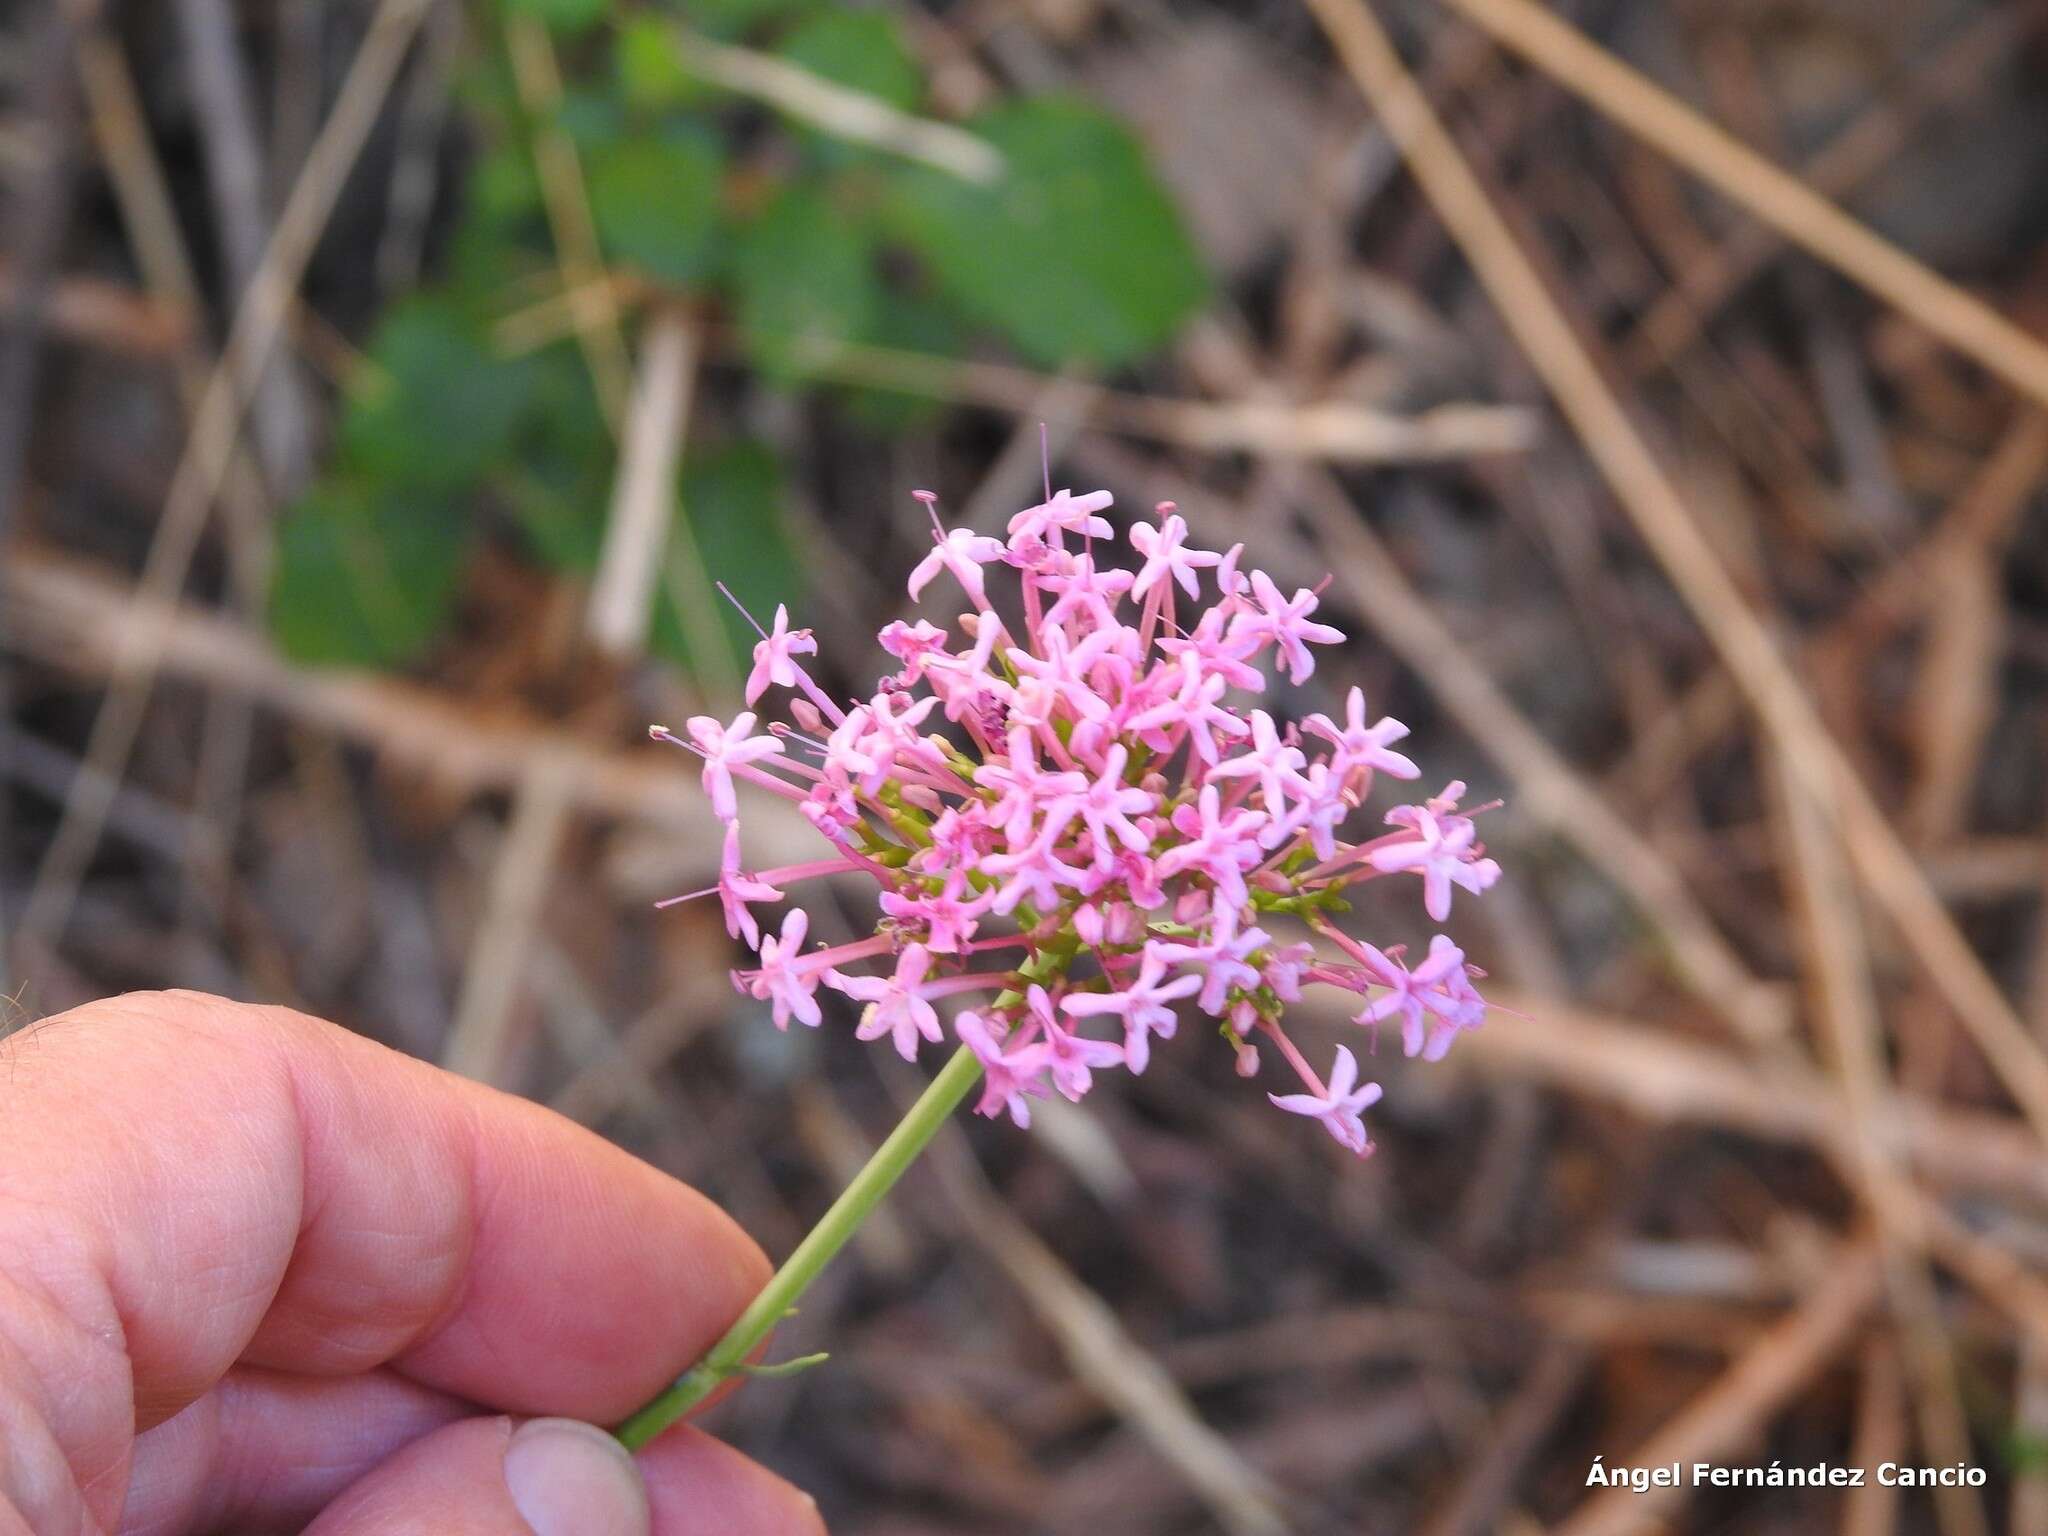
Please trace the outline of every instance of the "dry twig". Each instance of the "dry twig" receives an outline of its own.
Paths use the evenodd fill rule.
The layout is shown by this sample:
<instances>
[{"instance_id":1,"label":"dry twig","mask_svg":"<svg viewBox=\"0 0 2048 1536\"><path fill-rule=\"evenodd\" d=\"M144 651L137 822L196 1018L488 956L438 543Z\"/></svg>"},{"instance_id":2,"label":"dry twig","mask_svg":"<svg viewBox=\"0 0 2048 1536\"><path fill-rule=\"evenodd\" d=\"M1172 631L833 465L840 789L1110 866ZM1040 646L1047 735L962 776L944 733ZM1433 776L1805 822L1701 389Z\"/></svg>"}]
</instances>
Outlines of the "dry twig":
<instances>
[{"instance_id":1,"label":"dry twig","mask_svg":"<svg viewBox=\"0 0 2048 1536\"><path fill-rule=\"evenodd\" d=\"M1355 463L1422 462L1517 453L1532 445L1539 427L1535 415L1522 407L1469 404L1440 405L1417 417L1402 417L1340 400L1294 404L1250 400L1220 403L1166 399L1099 389L1077 395L1064 420L1130 436L1183 445L1210 453L1245 452ZM805 358L806 367L824 379L1023 413L1042 403L1054 379L1006 365L944 359L866 345L841 343Z\"/></svg>"},{"instance_id":2,"label":"dry twig","mask_svg":"<svg viewBox=\"0 0 2048 1536\"><path fill-rule=\"evenodd\" d=\"M1841 1086L1846 1116L1845 1172L1868 1204L1878 1235L1886 1289L1906 1343L1923 1442L1935 1461L1957 1465L1969 1460L1970 1435L1960 1399L1955 1361L1941 1326L1934 1285L1921 1251L1922 1231L1895 1193L1903 1187L1874 1123L1886 1082L1882 1031L1853 883L1840 857L1841 828L1830 824L1828 806L1818 802L1781 756L1778 766L1784 814L1789 830L1789 858L1826 1048L1824 1054ZM1982 1504L1972 1489L1957 1487L1938 1490L1936 1500L1944 1531L1950 1536L1988 1536Z\"/></svg>"},{"instance_id":3,"label":"dry twig","mask_svg":"<svg viewBox=\"0 0 2048 1536\"><path fill-rule=\"evenodd\" d=\"M1874 1246L1866 1240L1843 1243L1805 1300L1659 1431L1619 1460L1630 1467L1655 1467L1672 1463L1725 1462L1750 1443L1793 1396L1852 1343L1878 1291L1879 1265ZM1553 1536L1636 1536L1646 1525L1683 1503L1687 1489L1683 1486L1638 1493L1625 1488L1608 1489L1590 1498L1553 1531Z\"/></svg>"},{"instance_id":4,"label":"dry twig","mask_svg":"<svg viewBox=\"0 0 2048 1536\"><path fill-rule=\"evenodd\" d=\"M512 789L530 759L549 754L570 762L574 804L588 813L661 826L680 846L700 851L699 873L716 870L717 829L693 774L664 752L621 753L591 742L590 735L377 674L291 667L245 626L193 608L157 601L70 562L15 547L0 566L0 593L15 621L9 643L58 667L111 677L145 637L161 672L242 693L298 721L361 743L395 764L464 794ZM750 814L750 832L758 837L758 857L774 862L794 862L814 855L816 835L803 819L770 800Z\"/></svg>"},{"instance_id":5,"label":"dry twig","mask_svg":"<svg viewBox=\"0 0 2048 1536\"><path fill-rule=\"evenodd\" d=\"M44 321L50 331L72 341L146 358L177 355L191 340L191 312L136 293L128 286L94 278L67 275L57 279L45 295ZM24 300L24 291L15 265L0 261L0 312Z\"/></svg>"},{"instance_id":6,"label":"dry twig","mask_svg":"<svg viewBox=\"0 0 2048 1536\"><path fill-rule=\"evenodd\" d=\"M674 31L679 56L687 68L732 91L758 99L796 119L810 123L839 138L879 148L928 165L968 181L985 184L999 180L1005 166L1001 154L985 140L956 127L903 113L872 95L841 85L781 58L719 43L678 26Z\"/></svg>"},{"instance_id":7,"label":"dry twig","mask_svg":"<svg viewBox=\"0 0 2048 1536\"><path fill-rule=\"evenodd\" d=\"M578 152L566 132L555 120L563 91L557 58L544 22L532 13L515 9L504 17L505 38L522 107L532 121L533 152L565 295L570 295L575 328L602 410L615 435L622 428L632 369L611 288L602 282L603 261Z\"/></svg>"},{"instance_id":8,"label":"dry twig","mask_svg":"<svg viewBox=\"0 0 2048 1536\"><path fill-rule=\"evenodd\" d=\"M1966 95L1998 61L2009 56L2026 25L2019 8L1990 7L1942 46L1903 82L1908 99L1879 101L1845 127L1803 165L1800 178L1827 198L1844 198L1876 175L1910 143L1922 118L1939 100ZM1709 320L1783 245L1771 225L1747 223L1674 276L1674 287L1656 299L1633 324L1616 348L1631 371L1639 373L1676 361Z\"/></svg>"},{"instance_id":9,"label":"dry twig","mask_svg":"<svg viewBox=\"0 0 2048 1536\"><path fill-rule=\"evenodd\" d=\"M1655 1123L1696 1124L1821 1150L1848 1143L1848 1114L1835 1089L1791 1063L1774 1063L1766 1074L1724 1051L1688 1042L1665 1031L1592 1012L1566 1000L1498 990L1500 1006L1541 1023L1539 1027L1501 1027L1472 1032L1455 1053L1475 1070L1540 1083L1563 1093L1606 1098ZM2010 1119L1941 1107L1915 1095L1895 1091L1878 1099L1869 1122L1883 1149L1938 1185L2048 1205L2048 1166L2025 1128Z\"/></svg>"},{"instance_id":10,"label":"dry twig","mask_svg":"<svg viewBox=\"0 0 2048 1536\"><path fill-rule=\"evenodd\" d=\"M1004 1270L1057 1342L1077 1375L1136 1429L1186 1478L1231 1536L1277 1536L1290 1528L1282 1513L1282 1492L1246 1462L1230 1443L1202 1422L1172 1377L1125 1330L1109 1307L994 1195L955 1126L933 1141L926 1153L961 1216L961 1229Z\"/></svg>"},{"instance_id":11,"label":"dry twig","mask_svg":"<svg viewBox=\"0 0 2048 1536\"><path fill-rule=\"evenodd\" d=\"M251 89L236 35L236 20L225 0L177 0L173 8L180 28L217 224L235 301L246 293L262 261L270 225ZM253 433L273 490L281 499L297 492L310 472L314 441L310 399L288 353L281 351L267 362L249 403Z\"/></svg>"},{"instance_id":12,"label":"dry twig","mask_svg":"<svg viewBox=\"0 0 2048 1536\"><path fill-rule=\"evenodd\" d=\"M1402 416L1340 399L1293 404L1252 400L1218 402L1152 396L1092 386L1006 364L954 359L858 343L821 344L801 358L805 370L818 379L996 410L1017 416L1219 453L1238 451L1350 463L1421 463L1519 454L1534 445L1540 431L1540 417L1525 407L1462 402L1438 405L1416 416ZM495 340L508 353L524 353L572 332L584 297L564 291L507 316L495 328ZM736 336L723 327L705 327L712 359L726 366L752 367ZM644 284L626 275L596 279L621 303L647 294Z\"/></svg>"},{"instance_id":13,"label":"dry twig","mask_svg":"<svg viewBox=\"0 0 2048 1536\"><path fill-rule=\"evenodd\" d=\"M222 359L207 383L144 568L141 590L154 600L142 610L160 619L169 613L162 601L181 586L210 510L232 465L245 413L276 342L307 261L431 0L383 0L236 314ZM94 723L85 758L97 773L68 804L36 877L20 929L30 937L54 934L66 924L80 878L96 847L110 800L104 788L120 781L141 725L158 660L158 636L148 629L126 631L130 641Z\"/></svg>"},{"instance_id":14,"label":"dry twig","mask_svg":"<svg viewBox=\"0 0 2048 1536\"><path fill-rule=\"evenodd\" d=\"M587 607L587 629L594 643L618 656L635 655L644 645L676 500L676 471L689 422L698 351L695 323L678 310L658 311L646 327L606 533Z\"/></svg>"},{"instance_id":15,"label":"dry twig","mask_svg":"<svg viewBox=\"0 0 2048 1536\"><path fill-rule=\"evenodd\" d=\"M1858 872L2042 1137L2048 1140L2048 1057L2031 1037L1814 711L1798 681L1647 444L1612 391L1363 0L1309 0L1361 89L1374 101L1422 186L1492 296L1503 321L1574 427L1590 455L1810 792L1840 806L1841 823ZM2044 355L2043 394L2048 398L2048 355Z\"/></svg>"},{"instance_id":16,"label":"dry twig","mask_svg":"<svg viewBox=\"0 0 2048 1536\"><path fill-rule=\"evenodd\" d=\"M2048 346L1849 216L1806 185L1749 148L1531 0L1441 0L1616 121L1714 185L1718 190L1817 257L1891 302L1911 318L2041 404L2048 405ZM1310 0L1313 7L1328 15L1328 0Z\"/></svg>"},{"instance_id":17,"label":"dry twig","mask_svg":"<svg viewBox=\"0 0 2048 1536\"><path fill-rule=\"evenodd\" d=\"M442 1050L441 1063L447 1070L510 1089L517 1085L507 1077L509 1033L515 1002L524 984L542 903L568 821L574 764L565 758L543 752L528 757L521 767L511 817L484 885L488 896L478 912L460 997Z\"/></svg>"}]
</instances>

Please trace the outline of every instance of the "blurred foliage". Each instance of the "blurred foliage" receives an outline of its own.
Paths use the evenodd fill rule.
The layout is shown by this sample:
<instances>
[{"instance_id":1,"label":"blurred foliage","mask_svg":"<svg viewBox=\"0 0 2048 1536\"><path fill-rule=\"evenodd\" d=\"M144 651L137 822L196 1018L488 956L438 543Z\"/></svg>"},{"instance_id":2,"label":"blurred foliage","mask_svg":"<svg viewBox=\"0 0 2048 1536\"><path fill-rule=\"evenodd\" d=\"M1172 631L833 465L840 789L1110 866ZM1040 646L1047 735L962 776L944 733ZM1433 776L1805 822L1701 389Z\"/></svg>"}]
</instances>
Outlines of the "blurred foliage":
<instances>
[{"instance_id":1,"label":"blurred foliage","mask_svg":"<svg viewBox=\"0 0 2048 1536\"><path fill-rule=\"evenodd\" d=\"M694 75L679 14L702 35L762 51L906 112L924 110L925 79L891 15L801 0L697 0L681 13L591 0L495 0L458 90L478 150L439 279L386 312L346 393L329 471L284 521L273 598L275 635L291 656L313 663L395 665L419 656L445 629L483 501L520 533L535 560L584 574L597 562L617 449L580 349L568 338L513 355L499 339L498 324L562 293L535 150L537 136L558 131L575 149L604 261L736 332L747 359L771 385L826 387L812 376L834 348L851 344L954 357L981 338L998 339L1034 365L1113 371L1156 350L1204 297L1207 280L1178 213L1125 126L1071 95L1007 100L964 125L1003 153L1005 175L984 187L776 116ZM774 457L759 444L691 442L679 472L679 559L703 568L665 573L651 641L658 653L694 670L691 638L719 632L681 621L677 604L704 601L710 570L760 611L799 596L803 569L778 516L782 495ZM523 108L504 41L507 22L544 23L561 65L564 91L549 120L536 122ZM897 430L929 416L928 405L871 391L836 391L871 429ZM741 656L751 638L732 612L717 620Z\"/></svg>"}]
</instances>

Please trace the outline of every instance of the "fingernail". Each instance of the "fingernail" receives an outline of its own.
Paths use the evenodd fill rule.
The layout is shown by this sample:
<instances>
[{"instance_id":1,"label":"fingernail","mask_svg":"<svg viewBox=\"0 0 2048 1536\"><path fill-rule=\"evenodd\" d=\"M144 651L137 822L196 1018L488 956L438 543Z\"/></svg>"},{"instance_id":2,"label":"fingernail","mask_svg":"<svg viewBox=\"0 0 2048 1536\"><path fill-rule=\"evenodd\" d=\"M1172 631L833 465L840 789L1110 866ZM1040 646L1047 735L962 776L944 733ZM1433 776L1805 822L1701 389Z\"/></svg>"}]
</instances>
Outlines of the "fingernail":
<instances>
[{"instance_id":1,"label":"fingernail","mask_svg":"<svg viewBox=\"0 0 2048 1536\"><path fill-rule=\"evenodd\" d=\"M545 1418L525 1422L511 1436L504 1458L504 1475L512 1502L536 1536L645 1536L650 1528L649 1506L640 1474L629 1453L614 1437L591 1425L569 1419Z\"/></svg>"}]
</instances>

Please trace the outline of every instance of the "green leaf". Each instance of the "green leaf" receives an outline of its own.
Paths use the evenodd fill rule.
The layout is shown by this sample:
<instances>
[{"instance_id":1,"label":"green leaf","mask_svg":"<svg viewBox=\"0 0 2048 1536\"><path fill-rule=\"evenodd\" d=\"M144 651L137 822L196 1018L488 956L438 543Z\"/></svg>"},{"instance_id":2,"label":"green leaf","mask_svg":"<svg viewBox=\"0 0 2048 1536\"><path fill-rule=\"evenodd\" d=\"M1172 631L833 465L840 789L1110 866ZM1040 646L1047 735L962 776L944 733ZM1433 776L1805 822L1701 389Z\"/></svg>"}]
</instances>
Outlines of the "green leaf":
<instances>
[{"instance_id":1,"label":"green leaf","mask_svg":"<svg viewBox=\"0 0 2048 1536\"><path fill-rule=\"evenodd\" d=\"M531 373L522 361L500 359L490 351L479 330L448 299L418 298L401 302L386 314L368 348L368 366L352 386L339 432L342 460L366 479L393 487L453 489L474 481L505 452L529 397Z\"/></svg>"},{"instance_id":2,"label":"green leaf","mask_svg":"<svg viewBox=\"0 0 2048 1536\"><path fill-rule=\"evenodd\" d=\"M808 354L864 334L880 300L880 284L868 231L844 215L819 188L800 183L788 186L741 238L734 267L741 331L754 361L771 373L801 378Z\"/></svg>"},{"instance_id":3,"label":"green leaf","mask_svg":"<svg viewBox=\"0 0 2048 1536\"><path fill-rule=\"evenodd\" d=\"M789 541L782 514L783 488L774 454L758 442L742 441L688 457L681 478L681 493L689 540L701 565L701 589L693 582L666 582L653 621L652 647L702 677L707 669L694 653L690 637L703 631L705 614L696 612L685 623L676 602L708 605L742 669L758 637L730 603L717 595L714 583L721 581L765 624L779 602L789 604L798 624L804 588L803 567Z\"/></svg>"},{"instance_id":4,"label":"green leaf","mask_svg":"<svg viewBox=\"0 0 2048 1536\"><path fill-rule=\"evenodd\" d=\"M922 93L922 77L893 18L880 12L831 9L802 20L782 39L775 51L790 62L838 84L879 99L905 112L916 105Z\"/></svg>"},{"instance_id":5,"label":"green leaf","mask_svg":"<svg viewBox=\"0 0 2048 1536\"><path fill-rule=\"evenodd\" d=\"M602 244L614 259L631 264L659 279L680 283L697 282L709 272L717 245L721 170L719 148L707 133L691 128L675 128L657 137L630 137L614 143L591 157L587 167L592 208Z\"/></svg>"},{"instance_id":6,"label":"green leaf","mask_svg":"<svg viewBox=\"0 0 2048 1536\"><path fill-rule=\"evenodd\" d=\"M610 7L610 0L502 0L508 11L530 15L546 23L552 29L563 34L573 34L588 28L604 18Z\"/></svg>"},{"instance_id":7,"label":"green leaf","mask_svg":"<svg viewBox=\"0 0 2048 1536\"><path fill-rule=\"evenodd\" d=\"M965 354L966 342L956 316L929 298L886 291L865 332L856 339L879 347L931 357L952 357ZM932 425L944 412L945 404L926 394L907 393L870 386L848 386L841 391L854 418L878 432L901 433Z\"/></svg>"},{"instance_id":8,"label":"green leaf","mask_svg":"<svg viewBox=\"0 0 2048 1536\"><path fill-rule=\"evenodd\" d=\"M771 19L807 9L813 0L690 0L689 4L677 7L692 27L711 37L723 39L736 38Z\"/></svg>"},{"instance_id":9,"label":"green leaf","mask_svg":"<svg viewBox=\"0 0 2048 1536\"><path fill-rule=\"evenodd\" d=\"M468 181L469 207L474 216L490 224L507 225L542 212L541 185L530 154L524 145L505 144L493 147L478 162Z\"/></svg>"},{"instance_id":10,"label":"green leaf","mask_svg":"<svg viewBox=\"0 0 2048 1536\"><path fill-rule=\"evenodd\" d=\"M615 41L615 64L622 94L628 106L643 111L658 111L688 104L706 97L706 87L684 67L671 23L657 12L638 12L620 22Z\"/></svg>"},{"instance_id":11,"label":"green leaf","mask_svg":"<svg viewBox=\"0 0 2048 1536\"><path fill-rule=\"evenodd\" d=\"M427 293L438 296L462 314L480 316L474 327L482 335L482 315L501 316L520 311L560 286L559 265L547 236L545 220L537 208L527 215L499 221L474 215L461 221L452 232L439 262L444 279ZM505 366L520 368L520 357L507 357ZM487 351L496 351L493 343L483 342Z\"/></svg>"},{"instance_id":12,"label":"green leaf","mask_svg":"<svg viewBox=\"0 0 2048 1536\"><path fill-rule=\"evenodd\" d=\"M570 142L580 155L587 157L605 150L622 138L626 130L626 116L622 103L605 89L580 85L567 88L553 110L551 122Z\"/></svg>"},{"instance_id":13,"label":"green leaf","mask_svg":"<svg viewBox=\"0 0 2048 1536\"><path fill-rule=\"evenodd\" d=\"M925 259L942 289L972 317L1001 329L1031 360L1048 367L1080 362L1110 369L1131 362L1163 343L1206 296L1208 281L1176 208L1154 177L1138 144L1123 126L1085 103L1065 98L1044 98L999 106L968 125L996 145L1006 158L1006 175L994 186L976 186L924 167L905 167L898 175L890 214L897 233Z\"/></svg>"},{"instance_id":14,"label":"green leaf","mask_svg":"<svg viewBox=\"0 0 2048 1536\"><path fill-rule=\"evenodd\" d=\"M831 1357L828 1352L817 1352L770 1365L742 1363L735 1371L751 1378L777 1380L789 1378L826 1363Z\"/></svg>"},{"instance_id":15,"label":"green leaf","mask_svg":"<svg viewBox=\"0 0 2048 1536\"><path fill-rule=\"evenodd\" d=\"M501 50L475 50L457 66L453 76L455 100L467 111L486 121L494 129L504 129L517 122L522 116L519 93L508 59Z\"/></svg>"},{"instance_id":16,"label":"green leaf","mask_svg":"<svg viewBox=\"0 0 2048 1536\"><path fill-rule=\"evenodd\" d=\"M312 665L387 666L416 658L440 631L456 595L466 544L459 514L450 501L338 480L317 487L296 505L280 526L271 596L271 626L281 648L292 659Z\"/></svg>"},{"instance_id":17,"label":"green leaf","mask_svg":"<svg viewBox=\"0 0 2048 1536\"><path fill-rule=\"evenodd\" d=\"M2048 1469L2048 1440L2020 1425L2013 1425L2008 1428L2003 1438L2002 1452L2007 1469L2012 1473L2021 1475L2036 1474Z\"/></svg>"},{"instance_id":18,"label":"green leaf","mask_svg":"<svg viewBox=\"0 0 2048 1536\"><path fill-rule=\"evenodd\" d=\"M496 480L509 508L542 561L559 569L587 575L598 563L615 469L612 440L581 352L570 342L551 347L535 360L534 404L505 473Z\"/></svg>"}]
</instances>

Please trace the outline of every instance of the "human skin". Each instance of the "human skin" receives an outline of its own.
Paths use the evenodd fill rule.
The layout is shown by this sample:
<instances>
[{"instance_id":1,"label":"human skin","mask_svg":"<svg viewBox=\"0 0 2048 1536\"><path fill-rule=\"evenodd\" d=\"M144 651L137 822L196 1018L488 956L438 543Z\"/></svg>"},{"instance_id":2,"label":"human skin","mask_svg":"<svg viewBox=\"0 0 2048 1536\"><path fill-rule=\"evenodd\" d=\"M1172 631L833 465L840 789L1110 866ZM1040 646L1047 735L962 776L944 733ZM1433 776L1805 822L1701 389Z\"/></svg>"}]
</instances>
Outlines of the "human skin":
<instances>
[{"instance_id":1,"label":"human skin","mask_svg":"<svg viewBox=\"0 0 2048 1536\"><path fill-rule=\"evenodd\" d=\"M809 1498L702 1432L681 1427L627 1462L610 1440L556 1419L602 1424L622 1419L710 1345L765 1282L770 1268L757 1245L705 1198L561 1117L295 1012L186 992L116 997L37 1023L0 1042L0 1536L308 1529L320 1536L420 1531L447 1536L618 1531L623 1536L813 1536L824 1529Z\"/></svg>"}]
</instances>

